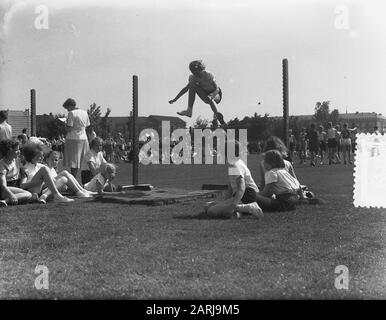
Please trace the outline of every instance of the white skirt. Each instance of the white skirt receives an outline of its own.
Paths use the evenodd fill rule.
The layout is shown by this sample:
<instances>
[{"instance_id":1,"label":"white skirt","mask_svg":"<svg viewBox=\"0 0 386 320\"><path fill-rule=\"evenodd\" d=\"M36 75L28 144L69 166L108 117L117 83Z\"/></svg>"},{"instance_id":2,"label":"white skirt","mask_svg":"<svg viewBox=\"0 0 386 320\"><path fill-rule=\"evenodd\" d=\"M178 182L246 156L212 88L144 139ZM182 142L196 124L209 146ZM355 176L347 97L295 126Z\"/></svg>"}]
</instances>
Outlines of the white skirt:
<instances>
[{"instance_id":1,"label":"white skirt","mask_svg":"<svg viewBox=\"0 0 386 320\"><path fill-rule=\"evenodd\" d=\"M83 159L86 153L90 150L88 140L76 140L66 139L64 146L64 153L63 164L65 167L74 168L81 168L81 165L83 161Z\"/></svg>"}]
</instances>

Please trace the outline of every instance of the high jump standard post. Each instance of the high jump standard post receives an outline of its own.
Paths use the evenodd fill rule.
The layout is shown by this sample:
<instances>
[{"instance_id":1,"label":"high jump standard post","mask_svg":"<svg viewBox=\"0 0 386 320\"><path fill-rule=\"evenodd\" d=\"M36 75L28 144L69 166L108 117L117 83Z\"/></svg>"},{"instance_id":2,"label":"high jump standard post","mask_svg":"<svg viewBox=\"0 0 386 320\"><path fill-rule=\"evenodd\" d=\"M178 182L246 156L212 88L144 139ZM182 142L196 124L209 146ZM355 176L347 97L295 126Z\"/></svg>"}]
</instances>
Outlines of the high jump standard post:
<instances>
[{"instance_id":1,"label":"high jump standard post","mask_svg":"<svg viewBox=\"0 0 386 320\"><path fill-rule=\"evenodd\" d=\"M282 63L282 74L283 96L283 122L284 138L284 142L287 147L288 147L289 143L289 98L288 77L288 60L283 58Z\"/></svg>"},{"instance_id":2,"label":"high jump standard post","mask_svg":"<svg viewBox=\"0 0 386 320\"><path fill-rule=\"evenodd\" d=\"M133 74L132 93L132 104L133 102L132 109L132 144L134 157L133 158L132 181L133 186L138 184L138 171L139 161L138 157L139 153L138 146L138 134L137 130L138 110L138 76L134 75Z\"/></svg>"}]
</instances>

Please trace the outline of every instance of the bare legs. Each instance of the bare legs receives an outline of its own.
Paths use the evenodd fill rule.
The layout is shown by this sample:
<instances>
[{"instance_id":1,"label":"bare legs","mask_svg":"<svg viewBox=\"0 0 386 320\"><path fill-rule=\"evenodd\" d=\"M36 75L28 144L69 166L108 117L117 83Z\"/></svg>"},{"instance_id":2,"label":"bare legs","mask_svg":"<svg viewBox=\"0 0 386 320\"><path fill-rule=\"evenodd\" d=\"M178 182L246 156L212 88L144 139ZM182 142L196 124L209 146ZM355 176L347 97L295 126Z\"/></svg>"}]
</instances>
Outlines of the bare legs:
<instances>
[{"instance_id":1,"label":"bare legs","mask_svg":"<svg viewBox=\"0 0 386 320\"><path fill-rule=\"evenodd\" d=\"M178 114L183 115L190 117L192 116L193 108L193 106L195 101L196 93L204 103L209 104L217 120L218 119L219 120L221 124L225 124L222 114L218 112L217 107L217 105L214 99L210 99L207 92L199 86L194 84L190 84L189 86L188 97L188 107L186 111L179 112Z\"/></svg>"},{"instance_id":2,"label":"bare legs","mask_svg":"<svg viewBox=\"0 0 386 320\"><path fill-rule=\"evenodd\" d=\"M57 188L55 183L51 176L48 168L44 166L34 175L34 176L30 182L30 187L28 188L30 192L35 193L40 193L43 181L47 187L57 200L64 201L68 202L73 200L63 197Z\"/></svg>"}]
</instances>

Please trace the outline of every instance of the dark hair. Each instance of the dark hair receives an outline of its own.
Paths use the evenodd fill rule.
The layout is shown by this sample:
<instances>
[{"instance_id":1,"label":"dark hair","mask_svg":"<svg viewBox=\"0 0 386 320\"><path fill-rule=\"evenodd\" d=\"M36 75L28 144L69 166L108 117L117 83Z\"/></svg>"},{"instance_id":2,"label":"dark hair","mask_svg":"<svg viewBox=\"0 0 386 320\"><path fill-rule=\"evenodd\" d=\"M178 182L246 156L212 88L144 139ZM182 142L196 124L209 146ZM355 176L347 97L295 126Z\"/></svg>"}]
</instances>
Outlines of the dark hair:
<instances>
[{"instance_id":1,"label":"dark hair","mask_svg":"<svg viewBox=\"0 0 386 320\"><path fill-rule=\"evenodd\" d=\"M287 156L288 152L288 150L284 143L281 139L276 136L269 136L265 142L264 151L265 152L272 150L277 150L285 157Z\"/></svg>"},{"instance_id":2,"label":"dark hair","mask_svg":"<svg viewBox=\"0 0 386 320\"><path fill-rule=\"evenodd\" d=\"M316 126L313 122L310 126L311 129L315 129L316 127Z\"/></svg>"},{"instance_id":3,"label":"dark hair","mask_svg":"<svg viewBox=\"0 0 386 320\"><path fill-rule=\"evenodd\" d=\"M27 162L31 162L36 156L38 154L43 151L42 145L30 143L32 144L25 144L23 147L23 153L24 157Z\"/></svg>"},{"instance_id":4,"label":"dark hair","mask_svg":"<svg viewBox=\"0 0 386 320\"><path fill-rule=\"evenodd\" d=\"M93 148L96 144L98 141L101 145L103 142L103 140L99 137L94 138L93 140L91 140L90 144L90 148L93 149Z\"/></svg>"},{"instance_id":5,"label":"dark hair","mask_svg":"<svg viewBox=\"0 0 386 320\"><path fill-rule=\"evenodd\" d=\"M22 130L22 134L23 132L24 134L27 132L27 128L23 128Z\"/></svg>"},{"instance_id":6,"label":"dark hair","mask_svg":"<svg viewBox=\"0 0 386 320\"><path fill-rule=\"evenodd\" d=\"M18 146L20 145L19 141L14 139L7 139L0 141L0 151L1 155L5 157L8 156L9 152L14 149Z\"/></svg>"},{"instance_id":7,"label":"dark hair","mask_svg":"<svg viewBox=\"0 0 386 320\"><path fill-rule=\"evenodd\" d=\"M0 119L5 120L7 119L7 111L2 110L1 112L0 110Z\"/></svg>"},{"instance_id":8,"label":"dark hair","mask_svg":"<svg viewBox=\"0 0 386 320\"><path fill-rule=\"evenodd\" d=\"M191 62L190 61L189 68L192 73L193 73L197 71L201 71L205 70L206 67L202 60L195 60Z\"/></svg>"},{"instance_id":9,"label":"dark hair","mask_svg":"<svg viewBox=\"0 0 386 320\"><path fill-rule=\"evenodd\" d=\"M271 151L267 151L264 156L264 161L272 167L272 169L275 168L285 168L285 165L284 160L281 153L277 150L269 150Z\"/></svg>"},{"instance_id":10,"label":"dark hair","mask_svg":"<svg viewBox=\"0 0 386 320\"><path fill-rule=\"evenodd\" d=\"M75 107L76 105L76 103L74 99L70 98L69 98L63 103L63 107L66 108L71 107L69 106Z\"/></svg>"}]
</instances>

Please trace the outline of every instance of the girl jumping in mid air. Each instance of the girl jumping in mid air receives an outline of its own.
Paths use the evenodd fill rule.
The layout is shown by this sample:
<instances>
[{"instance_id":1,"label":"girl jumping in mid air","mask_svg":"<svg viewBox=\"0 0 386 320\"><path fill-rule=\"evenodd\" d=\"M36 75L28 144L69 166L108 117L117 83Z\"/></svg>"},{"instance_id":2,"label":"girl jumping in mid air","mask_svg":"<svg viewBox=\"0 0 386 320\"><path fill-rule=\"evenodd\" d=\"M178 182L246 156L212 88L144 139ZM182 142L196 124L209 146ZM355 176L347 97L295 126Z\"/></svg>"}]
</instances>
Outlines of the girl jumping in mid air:
<instances>
[{"instance_id":1,"label":"girl jumping in mid air","mask_svg":"<svg viewBox=\"0 0 386 320\"><path fill-rule=\"evenodd\" d=\"M225 124L223 116L217 109L217 104L221 102L222 97L222 93L216 82L213 74L205 69L204 63L200 60L195 60L197 61L193 61L189 64L189 68L192 73L189 77L188 84L179 92L175 98L169 101L170 105L175 102L183 95L187 92L189 92L188 105L188 109L177 113L182 116L192 117L192 111L195 100L196 93L201 99L204 103L209 104L214 114L214 119L216 119L223 125Z\"/></svg>"}]
</instances>

